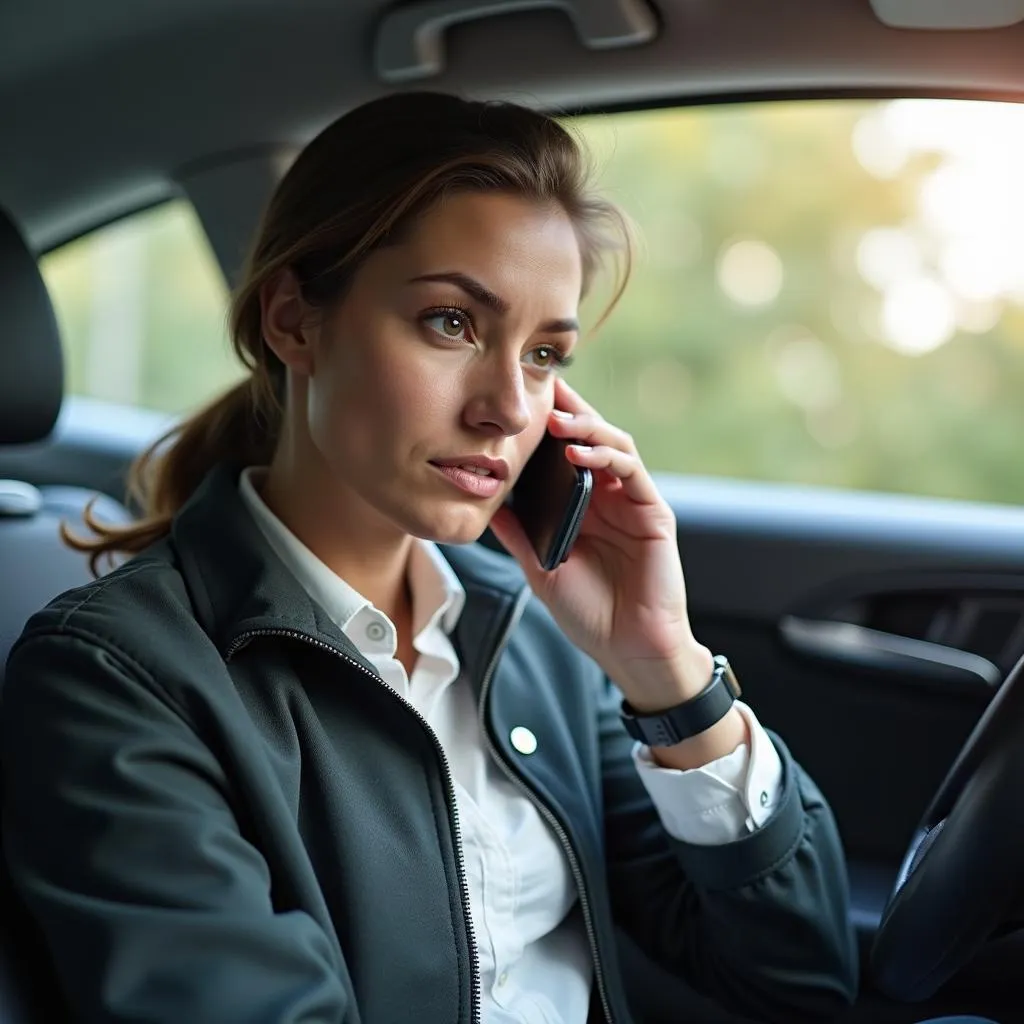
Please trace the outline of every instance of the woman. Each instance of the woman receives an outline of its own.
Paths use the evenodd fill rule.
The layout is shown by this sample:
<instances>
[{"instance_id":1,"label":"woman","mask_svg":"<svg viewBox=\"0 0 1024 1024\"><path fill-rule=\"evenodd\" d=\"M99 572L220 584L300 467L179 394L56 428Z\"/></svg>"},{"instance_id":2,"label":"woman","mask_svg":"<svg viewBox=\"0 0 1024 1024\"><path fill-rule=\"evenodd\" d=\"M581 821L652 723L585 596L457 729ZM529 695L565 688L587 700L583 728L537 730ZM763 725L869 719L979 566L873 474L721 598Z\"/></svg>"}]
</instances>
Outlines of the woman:
<instances>
[{"instance_id":1,"label":"woman","mask_svg":"<svg viewBox=\"0 0 1024 1024\"><path fill-rule=\"evenodd\" d=\"M623 217L589 190L579 148L557 122L516 106L472 103L436 94L405 94L361 106L330 126L297 159L272 198L232 308L232 338L250 376L145 456L135 475L145 518L76 543L94 556L134 555L113 573L59 599L31 620L9 661L4 705L5 851L17 889L46 937L63 990L82 1020L168 1022L624 1022L630 1019L612 931L618 925L657 962L722 1003L756 1018L789 1021L836 1012L854 997L857 977L842 854L830 810L814 785L728 688L728 674L690 631L674 521L627 434L605 421L557 375L577 344L577 308L603 260L628 252ZM564 565L545 574L504 500L544 431L575 441L569 460L594 472L597 487L578 542ZM489 524L515 559L470 546ZM651 748L630 737L657 722L673 742ZM698 728L694 714L713 686L719 710Z\"/></svg>"}]
</instances>

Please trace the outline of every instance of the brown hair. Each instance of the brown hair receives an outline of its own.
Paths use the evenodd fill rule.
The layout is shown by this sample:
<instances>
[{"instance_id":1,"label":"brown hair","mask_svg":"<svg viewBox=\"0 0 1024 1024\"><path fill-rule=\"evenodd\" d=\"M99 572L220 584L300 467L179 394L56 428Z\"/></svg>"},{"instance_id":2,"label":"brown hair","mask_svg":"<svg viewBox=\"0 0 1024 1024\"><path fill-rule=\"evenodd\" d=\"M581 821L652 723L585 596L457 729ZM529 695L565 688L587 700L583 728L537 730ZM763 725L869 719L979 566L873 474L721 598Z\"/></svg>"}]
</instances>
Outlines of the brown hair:
<instances>
[{"instance_id":1,"label":"brown hair","mask_svg":"<svg viewBox=\"0 0 1024 1024\"><path fill-rule=\"evenodd\" d=\"M266 465L272 460L281 422L284 367L262 339L260 289L287 267L295 273L307 304L322 311L341 298L359 266L372 251L398 239L420 213L445 194L456 192L503 192L560 205L572 219L580 244L585 295L604 259L614 253L617 273L605 318L624 290L632 264L628 221L616 206L590 191L590 169L579 141L554 118L514 104L473 102L437 92L398 93L357 107L328 126L302 151L278 185L266 209L231 304L229 325L234 350L250 372L246 379L164 435L135 461L129 473L129 493L143 515L131 526L115 526L97 521L88 508L85 519L94 536L82 539L63 528L64 541L88 555L95 574L101 559L138 552L167 533L173 518L214 465L226 461L242 465Z\"/></svg>"}]
</instances>

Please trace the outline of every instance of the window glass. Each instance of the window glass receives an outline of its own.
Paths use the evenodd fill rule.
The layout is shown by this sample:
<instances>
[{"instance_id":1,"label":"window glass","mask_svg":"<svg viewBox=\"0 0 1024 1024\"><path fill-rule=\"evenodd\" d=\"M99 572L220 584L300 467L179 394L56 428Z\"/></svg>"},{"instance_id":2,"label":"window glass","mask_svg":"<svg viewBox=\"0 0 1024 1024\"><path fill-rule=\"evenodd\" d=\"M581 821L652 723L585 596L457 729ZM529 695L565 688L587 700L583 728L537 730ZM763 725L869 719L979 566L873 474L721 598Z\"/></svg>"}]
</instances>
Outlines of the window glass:
<instances>
[{"instance_id":1,"label":"window glass","mask_svg":"<svg viewBox=\"0 0 1024 1024\"><path fill-rule=\"evenodd\" d=\"M576 121L599 161L607 189L642 229L643 249L631 287L607 326L582 346L570 379L608 416L630 431L653 469L1014 502L1024 497L1024 107L968 101L903 100L891 102L784 102L616 114Z\"/></svg>"},{"instance_id":2,"label":"window glass","mask_svg":"<svg viewBox=\"0 0 1024 1024\"><path fill-rule=\"evenodd\" d=\"M637 221L642 243L634 278L619 308L597 336L584 342L569 377L602 412L634 434L650 467L659 470L1014 502L1024 499L1024 234L1024 107L974 101L902 100L894 101L792 101L623 113L574 121L597 158L604 187ZM45 257L43 264L66 340L71 393L173 412L187 411L221 390L242 373L226 342L226 287L190 205L178 200L104 228Z\"/></svg>"},{"instance_id":3,"label":"window glass","mask_svg":"<svg viewBox=\"0 0 1024 1024\"><path fill-rule=\"evenodd\" d=\"M195 407L240 377L242 371L228 344L226 328L227 287L191 205L178 199L124 219L55 250L43 258L41 266L55 305L64 341L69 393L123 404L176 413Z\"/></svg>"}]
</instances>

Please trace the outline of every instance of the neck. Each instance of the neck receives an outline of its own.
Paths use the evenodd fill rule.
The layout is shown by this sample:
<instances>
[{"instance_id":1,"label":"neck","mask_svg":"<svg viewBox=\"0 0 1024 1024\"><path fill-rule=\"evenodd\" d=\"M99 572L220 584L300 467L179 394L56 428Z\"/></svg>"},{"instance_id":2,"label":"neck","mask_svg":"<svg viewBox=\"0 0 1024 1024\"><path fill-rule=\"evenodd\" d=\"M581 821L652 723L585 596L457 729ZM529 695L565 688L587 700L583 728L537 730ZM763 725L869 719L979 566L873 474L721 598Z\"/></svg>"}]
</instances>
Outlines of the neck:
<instances>
[{"instance_id":1,"label":"neck","mask_svg":"<svg viewBox=\"0 0 1024 1024\"><path fill-rule=\"evenodd\" d=\"M369 512L360 516L359 499L348 499L327 481L314 487L300 486L278 466L272 465L266 477L257 488L263 501L300 541L337 575L391 619L402 634L402 625L412 622L411 593L408 583L408 565L414 538Z\"/></svg>"}]
</instances>

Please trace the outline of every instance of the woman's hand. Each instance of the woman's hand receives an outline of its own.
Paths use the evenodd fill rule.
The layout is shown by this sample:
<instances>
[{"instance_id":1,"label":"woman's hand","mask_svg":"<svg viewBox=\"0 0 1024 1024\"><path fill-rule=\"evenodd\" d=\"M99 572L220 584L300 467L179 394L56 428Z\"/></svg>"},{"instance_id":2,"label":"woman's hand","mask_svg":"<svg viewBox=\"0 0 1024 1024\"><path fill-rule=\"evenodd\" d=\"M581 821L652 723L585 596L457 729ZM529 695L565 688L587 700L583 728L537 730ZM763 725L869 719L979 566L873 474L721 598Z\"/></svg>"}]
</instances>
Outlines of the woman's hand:
<instances>
[{"instance_id":1,"label":"woman's hand","mask_svg":"<svg viewBox=\"0 0 1024 1024\"><path fill-rule=\"evenodd\" d=\"M520 563L534 592L545 604L570 640L598 663L638 712L662 710L697 695L711 680L712 655L694 639L687 614L686 594L677 541L675 515L657 490L629 435L607 422L560 378L556 383L555 410L548 426L553 435L581 443L566 450L571 462L594 472L594 491L576 543L567 561L549 573L544 571L512 511L503 507L490 523L496 536Z\"/></svg>"}]
</instances>

